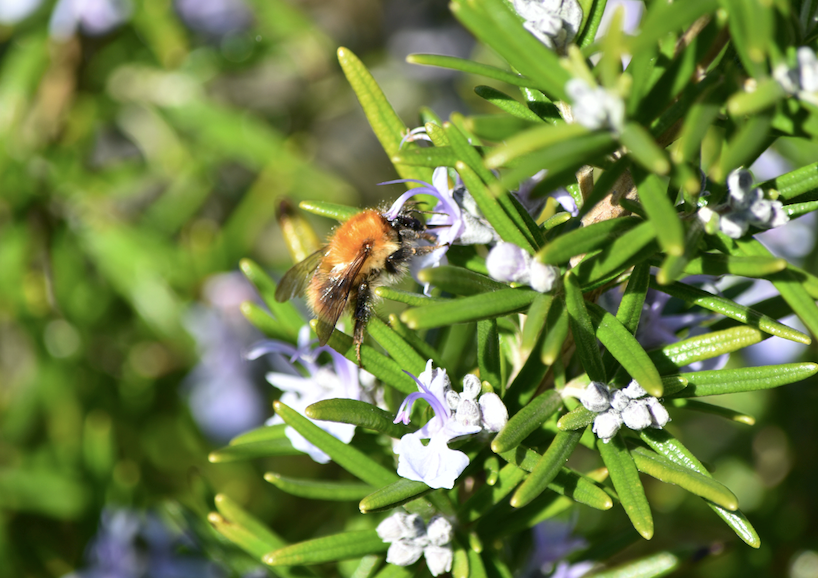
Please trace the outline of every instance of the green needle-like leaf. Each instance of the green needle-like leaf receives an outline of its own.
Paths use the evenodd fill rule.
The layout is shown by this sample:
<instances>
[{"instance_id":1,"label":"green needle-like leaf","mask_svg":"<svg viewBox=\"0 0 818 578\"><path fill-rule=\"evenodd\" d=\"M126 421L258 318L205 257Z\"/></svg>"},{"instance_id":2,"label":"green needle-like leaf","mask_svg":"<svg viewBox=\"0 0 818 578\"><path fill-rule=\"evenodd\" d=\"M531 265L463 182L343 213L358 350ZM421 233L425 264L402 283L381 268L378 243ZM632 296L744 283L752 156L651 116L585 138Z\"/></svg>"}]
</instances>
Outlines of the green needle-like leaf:
<instances>
[{"instance_id":1,"label":"green needle-like leaf","mask_svg":"<svg viewBox=\"0 0 818 578\"><path fill-rule=\"evenodd\" d=\"M720 417L747 425L755 425L756 421L753 417L743 413L720 406L709 404L694 400L677 398L667 400L673 407L687 409Z\"/></svg>"},{"instance_id":2,"label":"green needle-like leaf","mask_svg":"<svg viewBox=\"0 0 818 578\"><path fill-rule=\"evenodd\" d=\"M528 308L539 293L531 290L506 288L501 290L471 296L442 303L437 303L418 308L408 309L401 314L401 319L410 329L425 329L481 320L522 311Z\"/></svg>"},{"instance_id":3,"label":"green needle-like leaf","mask_svg":"<svg viewBox=\"0 0 818 578\"><path fill-rule=\"evenodd\" d=\"M651 222L644 222L611 241L601 252L586 259L575 268L573 273L577 278L582 287L587 287L600 280L605 279L612 275L623 271L629 267L647 259L659 248L654 241L655 237L655 230Z\"/></svg>"},{"instance_id":4,"label":"green needle-like leaf","mask_svg":"<svg viewBox=\"0 0 818 578\"><path fill-rule=\"evenodd\" d=\"M601 354L597 341L596 333L586 307L586 303L578 281L575 275L570 272L565 275L564 280L566 303L571 329L576 347L576 352L582 365L591 381L606 382L606 376Z\"/></svg>"},{"instance_id":5,"label":"green needle-like leaf","mask_svg":"<svg viewBox=\"0 0 818 578\"><path fill-rule=\"evenodd\" d=\"M297 338L298 331L305 323L304 318L291 302L279 303L275 298L276 284L262 268L254 262L248 259L242 259L239 263L240 268L245 276L254 286L258 291L264 302L275 317L277 323L293 341Z\"/></svg>"},{"instance_id":6,"label":"green needle-like leaf","mask_svg":"<svg viewBox=\"0 0 818 578\"><path fill-rule=\"evenodd\" d=\"M621 143L628 149L634 160L648 170L659 175L664 175L668 173L671 166L666 154L656 143L651 134L639 124L631 122L626 124L620 136Z\"/></svg>"},{"instance_id":7,"label":"green needle-like leaf","mask_svg":"<svg viewBox=\"0 0 818 578\"><path fill-rule=\"evenodd\" d=\"M485 275L459 267L449 266L441 266L421 270L418 275L418 280L423 283L428 283L443 290L456 295L470 296L490 291L508 289L508 285L494 280ZM430 300L426 299L423 303L424 306L429 304Z\"/></svg>"},{"instance_id":8,"label":"green needle-like leaf","mask_svg":"<svg viewBox=\"0 0 818 578\"><path fill-rule=\"evenodd\" d=\"M285 433L286 427L285 423L269 426L263 426L243 433L231 439L229 445L235 445L284 439L287 437Z\"/></svg>"},{"instance_id":9,"label":"green needle-like leaf","mask_svg":"<svg viewBox=\"0 0 818 578\"><path fill-rule=\"evenodd\" d=\"M477 353L479 373L481 381L490 383L502 395L504 393L505 383L501 375L502 367L499 337L496 319L488 319L477 322Z\"/></svg>"},{"instance_id":10,"label":"green needle-like leaf","mask_svg":"<svg viewBox=\"0 0 818 578\"><path fill-rule=\"evenodd\" d=\"M384 286L375 288L374 292L376 296L386 299L406 304L412 306L422 306L437 301L445 301L445 299L440 298L428 297L420 293L406 291Z\"/></svg>"},{"instance_id":11,"label":"green needle-like leaf","mask_svg":"<svg viewBox=\"0 0 818 578\"><path fill-rule=\"evenodd\" d=\"M217 494L214 500L218 513L213 512L208 515L208 520L220 533L254 557L259 560L268 552L285 546L286 542L253 516L244 510L235 502L224 494ZM290 572L288 568L281 568L283 578L292 578L296 575Z\"/></svg>"},{"instance_id":12,"label":"green needle-like leaf","mask_svg":"<svg viewBox=\"0 0 818 578\"><path fill-rule=\"evenodd\" d=\"M805 166L780 176L770 181L765 182L760 185L763 189L773 188L777 190L782 200L790 200L796 197L812 191L818 190L818 162Z\"/></svg>"},{"instance_id":13,"label":"green needle-like leaf","mask_svg":"<svg viewBox=\"0 0 818 578\"><path fill-rule=\"evenodd\" d=\"M308 212L316 215L334 219L343 222L361 212L360 208L323 201L304 200L299 203L300 208Z\"/></svg>"},{"instance_id":14,"label":"green needle-like leaf","mask_svg":"<svg viewBox=\"0 0 818 578\"><path fill-rule=\"evenodd\" d=\"M295 449L286 437L281 438L237 443L215 450L208 455L208 460L212 463L221 463L244 460L254 459L264 457L298 455L303 453Z\"/></svg>"},{"instance_id":15,"label":"green needle-like leaf","mask_svg":"<svg viewBox=\"0 0 818 578\"><path fill-rule=\"evenodd\" d=\"M771 257L743 257L713 253L704 253L690 260L685 267L684 272L689 275L713 275L717 276L728 274L756 278L767 278L770 274L782 271L787 268L787 260Z\"/></svg>"},{"instance_id":16,"label":"green needle-like leaf","mask_svg":"<svg viewBox=\"0 0 818 578\"><path fill-rule=\"evenodd\" d=\"M648 428L640 432L640 436L654 451L680 466L688 468L708 477L712 477L697 458L682 444L671 436L668 431ZM760 547L761 543L759 536L745 516L739 511L730 511L708 502L708 506L731 527L742 540L752 547L756 548Z\"/></svg>"},{"instance_id":17,"label":"green needle-like leaf","mask_svg":"<svg viewBox=\"0 0 818 578\"><path fill-rule=\"evenodd\" d=\"M546 321L546 334L542 344L541 357L543 364L550 366L559 358L563 345L567 338L569 327L569 318L564 299L560 298L556 298L553 302L548 314Z\"/></svg>"},{"instance_id":18,"label":"green needle-like leaf","mask_svg":"<svg viewBox=\"0 0 818 578\"><path fill-rule=\"evenodd\" d=\"M288 326L274 318L267 310L255 303L250 301L245 301L240 306L240 310L245 318L257 329L266 336L271 339L286 342L294 342L297 338L297 332L292 334L292 331ZM305 320L301 319L303 326Z\"/></svg>"},{"instance_id":19,"label":"green needle-like leaf","mask_svg":"<svg viewBox=\"0 0 818 578\"><path fill-rule=\"evenodd\" d=\"M757 113L769 108L776 104L779 100L786 96L786 94L779 82L771 77L760 81L754 88L752 92L741 91L734 94L727 101L727 109L731 116L738 118Z\"/></svg>"},{"instance_id":20,"label":"green needle-like leaf","mask_svg":"<svg viewBox=\"0 0 818 578\"><path fill-rule=\"evenodd\" d=\"M583 432L578 430L558 433L529 476L517 490L511 499L511 505L516 508L520 508L528 504L541 494L557 475L573 452Z\"/></svg>"},{"instance_id":21,"label":"green needle-like leaf","mask_svg":"<svg viewBox=\"0 0 818 578\"><path fill-rule=\"evenodd\" d=\"M350 85L354 90L372 128L388 157L391 158L401 153L401 142L408 129L394 110L375 80L360 60L349 49L341 47L337 50L338 60ZM398 164L394 166L402 178L413 179L430 182L432 170L428 168ZM415 183L406 183L409 188L419 186ZM408 147L417 146L409 142Z\"/></svg>"},{"instance_id":22,"label":"green needle-like leaf","mask_svg":"<svg viewBox=\"0 0 818 578\"><path fill-rule=\"evenodd\" d=\"M656 365L659 372L665 374L677 371L679 367L687 365L693 362L712 358L724 354L733 352L761 341L766 337L761 331L755 328L746 326L739 326L694 337L666 346L659 350L651 351L649 355Z\"/></svg>"},{"instance_id":23,"label":"green needle-like leaf","mask_svg":"<svg viewBox=\"0 0 818 578\"><path fill-rule=\"evenodd\" d=\"M639 471L647 474L663 482L678 485L686 490L730 511L735 511L738 507L738 498L726 487L712 478L701 474L689 468L681 466L654 452L643 448L638 447L629 450Z\"/></svg>"},{"instance_id":24,"label":"green needle-like leaf","mask_svg":"<svg viewBox=\"0 0 818 578\"><path fill-rule=\"evenodd\" d=\"M748 307L740 305L728 299L710 293L689 285L678 282L666 285L660 285L652 278L651 287L669 295L760 329L772 335L800 343L808 344L812 343L810 337Z\"/></svg>"},{"instance_id":25,"label":"green needle-like leaf","mask_svg":"<svg viewBox=\"0 0 818 578\"><path fill-rule=\"evenodd\" d=\"M350 559L386 551L390 543L383 542L375 530L359 530L346 532L302 542L281 548L267 554L263 559L264 563L272 566L287 565L311 565Z\"/></svg>"},{"instance_id":26,"label":"green needle-like leaf","mask_svg":"<svg viewBox=\"0 0 818 578\"><path fill-rule=\"evenodd\" d=\"M500 469L494 485L483 485L459 507L458 516L470 522L477 520L512 492L517 485L526 477L527 473L522 469L510 463Z\"/></svg>"},{"instance_id":27,"label":"green needle-like leaf","mask_svg":"<svg viewBox=\"0 0 818 578\"><path fill-rule=\"evenodd\" d=\"M361 500L359 504L359 508L362 513L373 513L386 510L393 509L424 495L432 491L432 488L422 482L414 481L406 479L400 479L374 492L367 493Z\"/></svg>"},{"instance_id":28,"label":"green needle-like leaf","mask_svg":"<svg viewBox=\"0 0 818 578\"><path fill-rule=\"evenodd\" d=\"M612 238L618 237L643 222L640 218L629 217L604 220L561 235L550 242L538 253L537 258L543 263L556 265L568 262L572 257L599 249L610 243Z\"/></svg>"},{"instance_id":29,"label":"green needle-like leaf","mask_svg":"<svg viewBox=\"0 0 818 578\"><path fill-rule=\"evenodd\" d=\"M649 286L650 276L650 267L646 262L635 266L629 279L616 313L616 317L631 334L635 334L637 330Z\"/></svg>"},{"instance_id":30,"label":"green needle-like leaf","mask_svg":"<svg viewBox=\"0 0 818 578\"><path fill-rule=\"evenodd\" d=\"M555 126L550 125L533 127L520 133L494 148L486 156L484 161L487 168L494 169L503 167L522 156L544 148L571 140L588 133L588 129L578 124L561 123Z\"/></svg>"},{"instance_id":31,"label":"green needle-like leaf","mask_svg":"<svg viewBox=\"0 0 818 578\"><path fill-rule=\"evenodd\" d=\"M512 97L492 87L480 85L475 87L474 90L477 95L509 114L522 119L538 123L544 122L525 105Z\"/></svg>"},{"instance_id":32,"label":"green needle-like leaf","mask_svg":"<svg viewBox=\"0 0 818 578\"><path fill-rule=\"evenodd\" d=\"M500 431L492 442L491 447L495 453L503 453L514 449L529 435L541 425L562 406L562 398L560 394L552 389L536 397L510 418L505 427Z\"/></svg>"},{"instance_id":33,"label":"green needle-like leaf","mask_svg":"<svg viewBox=\"0 0 818 578\"><path fill-rule=\"evenodd\" d=\"M646 539L650 540L653 536L654 526L649 504L648 504L636 465L620 434L618 434L607 443L597 441L597 448L609 472L611 480L622 504L635 529Z\"/></svg>"},{"instance_id":34,"label":"green needle-like leaf","mask_svg":"<svg viewBox=\"0 0 818 578\"><path fill-rule=\"evenodd\" d=\"M364 454L359 450L342 442L281 402L277 401L273 403L275 411L286 423L292 427L311 443L321 449L336 463L354 476L375 487L380 487L392 483L398 479L398 475L387 469Z\"/></svg>"},{"instance_id":35,"label":"green needle-like leaf","mask_svg":"<svg viewBox=\"0 0 818 578\"><path fill-rule=\"evenodd\" d=\"M390 327L378 318L373 316L370 320L367 326L367 330L372 337L389 355L401 368L415 375L419 375L425 368L426 364L426 360L417 352L399 335Z\"/></svg>"},{"instance_id":36,"label":"green needle-like leaf","mask_svg":"<svg viewBox=\"0 0 818 578\"><path fill-rule=\"evenodd\" d=\"M676 210L666 192L666 187L658 177L643 170L635 167L633 171L639 195L639 199L654 226L657 238L664 252L670 255L680 256L684 253L685 245L685 232Z\"/></svg>"},{"instance_id":37,"label":"green needle-like leaf","mask_svg":"<svg viewBox=\"0 0 818 578\"><path fill-rule=\"evenodd\" d=\"M521 355L526 358L531 354L538 342L545 328L547 316L550 310L553 299L553 295L549 294L543 294L536 297L526 315L526 318L521 339Z\"/></svg>"},{"instance_id":38,"label":"green needle-like leaf","mask_svg":"<svg viewBox=\"0 0 818 578\"><path fill-rule=\"evenodd\" d=\"M557 423L558 428L563 431L575 430L586 427L592 423L596 417L597 413L587 409L583 405L578 405L576 408L562 416Z\"/></svg>"},{"instance_id":39,"label":"green needle-like leaf","mask_svg":"<svg viewBox=\"0 0 818 578\"><path fill-rule=\"evenodd\" d=\"M336 501L357 501L370 494L374 488L367 484L347 482L328 482L286 477L274 472L269 472L264 475L264 479L286 493L296 496L310 499Z\"/></svg>"},{"instance_id":40,"label":"green needle-like leaf","mask_svg":"<svg viewBox=\"0 0 818 578\"><path fill-rule=\"evenodd\" d=\"M532 80L520 75L492 66L475 62L471 60L463 59L455 57L433 54L411 54L406 57L407 62L414 64L440 67L452 69L496 79L509 84L524 87L533 86Z\"/></svg>"},{"instance_id":41,"label":"green needle-like leaf","mask_svg":"<svg viewBox=\"0 0 818 578\"><path fill-rule=\"evenodd\" d=\"M807 362L769 366L703 371L680 374L688 383L687 387L673 396L682 398L709 396L767 389L798 382L813 376L818 372L818 364Z\"/></svg>"},{"instance_id":42,"label":"green needle-like leaf","mask_svg":"<svg viewBox=\"0 0 818 578\"><path fill-rule=\"evenodd\" d=\"M407 375L396 361L384 355L374 348L366 345L361 345L361 362L363 367L384 383L389 385L401 392L408 395L417 391L417 387L413 379ZM357 363L355 348L351 337L336 328L328 340L328 345L352 361Z\"/></svg>"},{"instance_id":43,"label":"green needle-like leaf","mask_svg":"<svg viewBox=\"0 0 818 578\"><path fill-rule=\"evenodd\" d=\"M395 164L401 164L409 166L424 167L433 169L440 166L454 167L458 159L454 151L451 147L426 147L426 148L410 150L403 150L398 154L392 156L391 161Z\"/></svg>"},{"instance_id":44,"label":"green needle-like leaf","mask_svg":"<svg viewBox=\"0 0 818 578\"><path fill-rule=\"evenodd\" d=\"M657 578L671 574L682 565L682 560L674 554L669 552L662 552L634 561L623 564L614 568L593 574L593 578Z\"/></svg>"},{"instance_id":45,"label":"green needle-like leaf","mask_svg":"<svg viewBox=\"0 0 818 578\"><path fill-rule=\"evenodd\" d=\"M710 171L711 178L718 182L723 182L731 171L753 160L767 147L771 122L771 113L761 113L750 117L738 131L731 137L723 151L718 165L713 167Z\"/></svg>"},{"instance_id":46,"label":"green needle-like leaf","mask_svg":"<svg viewBox=\"0 0 818 578\"><path fill-rule=\"evenodd\" d=\"M595 329L596 336L613 356L630 375L634 379L651 395L657 397L662 397L662 381L658 371L648 355L630 331L615 317L594 303L587 303L587 309Z\"/></svg>"},{"instance_id":47,"label":"green needle-like leaf","mask_svg":"<svg viewBox=\"0 0 818 578\"><path fill-rule=\"evenodd\" d=\"M350 424L379 432L397 439L413 431L402 424L394 423L395 415L366 402L349 399L327 399L312 404L306 408L305 413L310 419L325 421L331 421Z\"/></svg>"}]
</instances>

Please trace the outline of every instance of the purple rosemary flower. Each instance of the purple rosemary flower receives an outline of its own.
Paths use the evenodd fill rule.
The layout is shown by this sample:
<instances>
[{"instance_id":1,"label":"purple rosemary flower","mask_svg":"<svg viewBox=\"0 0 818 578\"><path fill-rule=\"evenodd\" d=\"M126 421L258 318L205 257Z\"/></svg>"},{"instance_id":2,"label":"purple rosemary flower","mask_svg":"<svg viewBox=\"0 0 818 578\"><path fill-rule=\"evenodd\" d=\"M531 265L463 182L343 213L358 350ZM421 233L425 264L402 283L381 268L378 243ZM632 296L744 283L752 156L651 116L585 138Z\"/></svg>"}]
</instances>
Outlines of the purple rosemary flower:
<instances>
[{"instance_id":1,"label":"purple rosemary flower","mask_svg":"<svg viewBox=\"0 0 818 578\"><path fill-rule=\"evenodd\" d=\"M360 400L364 397L365 393L362 387L358 367L329 346L313 347L317 340L310 340L310 326L303 326L299 333L297 346L273 340L260 342L245 355L249 359L254 359L266 353L277 353L288 357L291 372L269 372L266 377L271 384L283 392L280 400L303 416L307 407L319 401L338 398ZM327 463L331 460L327 454L309 442L293 428L287 427L285 432L293 447L309 455L318 463ZM311 420L323 430L345 443L349 443L354 437L355 425L327 421ZM318 365L318 357L323 351L331 356L331 363L326 365ZM282 418L277 415L266 422L271 425L284 423ZM307 375L302 375L291 366L296 363L301 364ZM368 377L368 373L360 371Z\"/></svg>"},{"instance_id":2,"label":"purple rosemary flower","mask_svg":"<svg viewBox=\"0 0 818 578\"><path fill-rule=\"evenodd\" d=\"M54 8L49 25L49 30L52 37L59 41L66 41L79 30L86 34L93 36L98 36L106 34L122 24L129 19L132 11L131 3L127 0L59 0Z\"/></svg>"}]
</instances>

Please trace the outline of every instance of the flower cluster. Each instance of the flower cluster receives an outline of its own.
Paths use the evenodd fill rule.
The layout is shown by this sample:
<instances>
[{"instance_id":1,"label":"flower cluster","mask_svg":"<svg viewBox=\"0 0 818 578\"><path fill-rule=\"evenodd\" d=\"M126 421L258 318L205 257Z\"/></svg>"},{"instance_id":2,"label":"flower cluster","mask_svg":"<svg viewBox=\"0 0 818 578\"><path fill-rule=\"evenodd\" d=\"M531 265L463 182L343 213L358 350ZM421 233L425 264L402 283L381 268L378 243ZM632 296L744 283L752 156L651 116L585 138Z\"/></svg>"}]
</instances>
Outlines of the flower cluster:
<instances>
[{"instance_id":1,"label":"flower cluster","mask_svg":"<svg viewBox=\"0 0 818 578\"><path fill-rule=\"evenodd\" d=\"M647 396L647 392L633 379L630 384L625 388L612 391L608 386L600 382L591 382L582 393L580 400L585 408L598 414L594 420L592 429L595 434L606 443L615 435L623 424L634 430L642 430L649 426L660 429L669 421L669 416L666 410L654 396Z\"/></svg>"},{"instance_id":2,"label":"flower cluster","mask_svg":"<svg viewBox=\"0 0 818 578\"><path fill-rule=\"evenodd\" d=\"M361 379L372 377L367 373L359 370L355 364L328 346L313 348L314 342L310 340L310 326L303 326L299 333L297 346L272 340L259 343L245 356L249 359L255 359L266 353L277 353L289 356L289 364L300 363L306 371L306 376L299 374L289 365L290 372L269 372L266 376L268 381L283 392L280 401L303 415L308 406L326 399L339 398L361 400L365 392L361 385ZM331 457L308 441L294 429L288 426L285 431L287 437L295 448L308 454L318 463L328 463ZM349 443L354 437L355 425L334 422L311 420L322 429L345 443ZM321 352L327 352L332 358L332 364L322 365L317 364L318 357ZM277 415L267 421L268 426L284 423L282 418Z\"/></svg>"},{"instance_id":3,"label":"flower cluster","mask_svg":"<svg viewBox=\"0 0 818 578\"><path fill-rule=\"evenodd\" d=\"M806 46L801 46L796 53L797 66L790 68L784 63L776 67L773 73L774 77L786 92L818 106L818 58L813 50Z\"/></svg>"},{"instance_id":4,"label":"flower cluster","mask_svg":"<svg viewBox=\"0 0 818 578\"><path fill-rule=\"evenodd\" d=\"M781 226L790 221L781 201L765 199L762 189L753 186L753 178L751 173L745 169L737 169L728 176L727 182L729 193L727 204L713 209L706 206L699 209L698 216L705 223L709 231L717 227L727 236L736 239L742 237L747 231L750 225L767 229Z\"/></svg>"},{"instance_id":5,"label":"flower cluster","mask_svg":"<svg viewBox=\"0 0 818 578\"><path fill-rule=\"evenodd\" d=\"M432 408L436 416L414 433L404 435L394 446L394 451L399 456L397 474L407 479L423 482L433 488L453 488L455 481L470 462L465 453L448 448L448 442L456 438L476 434L482 431L496 432L504 427L508 419L508 412L501 399L494 392L480 395L481 389L479 378L470 374L463 378L463 392L459 393L453 390L445 369L433 367L430 359L425 370L417 378L413 377L420 391L410 394L401 404L395 422L409 423L412 406L417 399L424 399ZM422 440L429 440L426 446Z\"/></svg>"},{"instance_id":6,"label":"flower cluster","mask_svg":"<svg viewBox=\"0 0 818 578\"><path fill-rule=\"evenodd\" d=\"M618 133L624 127L625 111L624 102L620 96L599 86L592 87L584 80L580 78L573 78L566 83L566 91L572 103L572 114L574 121L591 130L596 130L606 128Z\"/></svg>"},{"instance_id":7,"label":"flower cluster","mask_svg":"<svg viewBox=\"0 0 818 578\"><path fill-rule=\"evenodd\" d=\"M384 542L390 543L387 553L386 562L401 566L413 565L423 554L426 560L427 566L432 575L436 576L451 570L453 555L450 543L453 536L452 524L443 516L434 516L426 525L419 515L396 512L378 525L377 533Z\"/></svg>"},{"instance_id":8,"label":"flower cluster","mask_svg":"<svg viewBox=\"0 0 818 578\"><path fill-rule=\"evenodd\" d=\"M552 290L559 276L559 269L553 266L544 264L533 258L528 252L514 244L500 241L490 252L486 260L486 265L489 275L494 279L505 282L512 282L529 285L538 292L546 293Z\"/></svg>"},{"instance_id":9,"label":"flower cluster","mask_svg":"<svg viewBox=\"0 0 818 578\"><path fill-rule=\"evenodd\" d=\"M577 0L514 0L513 5L518 14L525 20L523 26L549 49L562 51L568 43L575 38L582 22L583 12Z\"/></svg>"}]
</instances>

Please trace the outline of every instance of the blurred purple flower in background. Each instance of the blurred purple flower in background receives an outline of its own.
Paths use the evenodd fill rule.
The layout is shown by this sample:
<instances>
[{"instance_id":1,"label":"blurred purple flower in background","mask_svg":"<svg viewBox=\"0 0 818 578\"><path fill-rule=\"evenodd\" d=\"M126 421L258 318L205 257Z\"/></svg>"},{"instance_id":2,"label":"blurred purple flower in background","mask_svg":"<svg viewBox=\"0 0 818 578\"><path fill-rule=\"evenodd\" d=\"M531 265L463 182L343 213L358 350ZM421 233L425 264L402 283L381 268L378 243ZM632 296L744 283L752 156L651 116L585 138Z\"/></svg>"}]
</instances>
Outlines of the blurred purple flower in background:
<instances>
[{"instance_id":1,"label":"blurred purple flower in background","mask_svg":"<svg viewBox=\"0 0 818 578\"><path fill-rule=\"evenodd\" d=\"M195 544L185 534L173 532L154 512L142 513L130 509L109 507L103 510L97 534L89 543L85 556L87 566L82 570L68 574L63 578L221 578L226 574L215 564L207 560L196 551Z\"/></svg>"},{"instance_id":2,"label":"blurred purple flower in background","mask_svg":"<svg viewBox=\"0 0 818 578\"><path fill-rule=\"evenodd\" d=\"M211 36L220 37L247 29L252 23L253 15L246 3L242 0L175 0L175 7L181 19L193 30Z\"/></svg>"},{"instance_id":3,"label":"blurred purple flower in background","mask_svg":"<svg viewBox=\"0 0 818 578\"><path fill-rule=\"evenodd\" d=\"M572 536L574 523L555 520L546 520L532 528L533 546L533 551L527 567L523 574L524 578L535 578L546 575L552 578L579 578L589 572L594 565L593 561L584 561L571 564L563 560L574 551L587 547L587 543L583 538Z\"/></svg>"},{"instance_id":4,"label":"blurred purple flower in background","mask_svg":"<svg viewBox=\"0 0 818 578\"><path fill-rule=\"evenodd\" d=\"M127 0L58 0L52 13L49 28L52 38L58 41L65 41L79 31L92 36L104 35L125 22L130 18L132 10L131 3Z\"/></svg>"},{"instance_id":5,"label":"blurred purple flower in background","mask_svg":"<svg viewBox=\"0 0 818 578\"><path fill-rule=\"evenodd\" d=\"M0 0L0 24L7 25L13 25L25 19L38 9L43 0Z\"/></svg>"},{"instance_id":6,"label":"blurred purple flower in background","mask_svg":"<svg viewBox=\"0 0 818 578\"><path fill-rule=\"evenodd\" d=\"M256 300L255 291L243 276L237 273L228 273L212 277L204 284L203 295L204 303L195 305L189 310L185 319L185 326L196 341L200 362L185 379L183 387L187 392L191 413L202 431L216 442L221 443L245 431L261 425L265 418L266 401L259 388L251 364L244 359L243 352L246 346L258 339L258 335L240 313L239 306L243 301Z\"/></svg>"}]
</instances>

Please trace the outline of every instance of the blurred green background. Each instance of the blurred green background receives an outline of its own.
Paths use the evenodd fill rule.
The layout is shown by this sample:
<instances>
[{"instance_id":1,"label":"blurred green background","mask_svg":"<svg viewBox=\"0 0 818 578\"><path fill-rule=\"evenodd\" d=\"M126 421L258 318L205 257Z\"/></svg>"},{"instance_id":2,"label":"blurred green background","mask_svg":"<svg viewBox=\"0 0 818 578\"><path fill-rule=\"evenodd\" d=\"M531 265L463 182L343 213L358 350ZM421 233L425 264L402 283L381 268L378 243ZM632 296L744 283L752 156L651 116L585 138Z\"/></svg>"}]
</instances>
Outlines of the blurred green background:
<instances>
[{"instance_id":1,"label":"blurred green background","mask_svg":"<svg viewBox=\"0 0 818 578\"><path fill-rule=\"evenodd\" d=\"M396 177L334 59L339 45L360 55L409 126L417 124L417 108L426 104L441 116L479 108L471 88L481 80L405 64L405 54L421 51L490 59L453 20L444 2L231 0L58 1L0 0L0 543L0 577L61 576L96 563L87 545L118 509L158 517L173 534L182 530L196 539L172 546L189 560L211 558L216 563L192 575L248 575L257 565L212 533L204 521L214 492L225 492L292 541L312 536L318 519L326 527L355 513L355 504L338 506L289 498L262 480L265 463L209 464L206 455L234 435L258 425L271 414L272 389L263 381L264 364L243 362L240 352L258 337L237 311L240 302L255 297L236 269L243 256L279 272L292 264L274 217L279 198L311 199L365 206L384 200L375 183ZM765 544L756 552L737 542L704 505L666 485L647 485L657 513L657 538L626 554L633 555L680 543L694 546L727 540L727 552L690 571L691 575L734 576L765 573L818 576L816 479L816 393L810 383L728 399L729 405L757 416L754 428L703 417L673 422L693 451L716 468L716 475L735 490ZM581 512L578 532L605 533L628 527L624 514ZM277 458L276 471L339 476L305 458ZM813 575L789 571L795 560L812 560ZM326 232L331 223L314 218L315 227ZM816 273L814 249L804 265ZM816 359L814 348L792 354ZM800 162L798 149L779 151ZM157 570L120 576L164 575Z\"/></svg>"}]
</instances>

